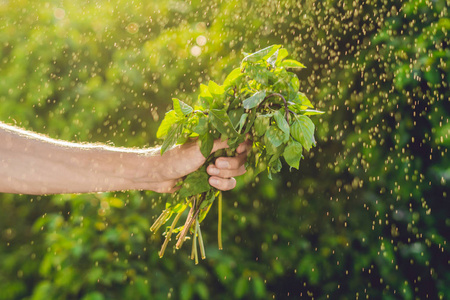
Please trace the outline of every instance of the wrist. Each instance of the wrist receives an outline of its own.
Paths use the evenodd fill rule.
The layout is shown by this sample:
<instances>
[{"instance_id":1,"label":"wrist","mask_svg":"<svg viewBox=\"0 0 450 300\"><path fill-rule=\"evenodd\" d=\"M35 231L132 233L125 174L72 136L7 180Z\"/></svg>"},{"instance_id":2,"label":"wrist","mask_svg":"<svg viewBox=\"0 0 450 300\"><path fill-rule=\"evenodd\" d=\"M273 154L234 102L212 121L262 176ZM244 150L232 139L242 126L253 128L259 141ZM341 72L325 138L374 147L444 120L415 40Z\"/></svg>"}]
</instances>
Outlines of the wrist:
<instances>
[{"instance_id":1,"label":"wrist","mask_svg":"<svg viewBox=\"0 0 450 300\"><path fill-rule=\"evenodd\" d=\"M162 173L165 163L160 154L159 149L156 148L152 149L147 149L129 153L125 153L121 155L121 161L120 165L123 166L122 172L118 168L117 171L116 176L122 177L127 184L127 189L145 189L154 190L163 179Z\"/></svg>"},{"instance_id":2,"label":"wrist","mask_svg":"<svg viewBox=\"0 0 450 300\"><path fill-rule=\"evenodd\" d=\"M178 180L178 178L169 178L167 175L173 167L171 163L173 161L170 155L161 156L159 150L160 149L152 149L145 153L137 154L133 157L130 157L127 173L124 179L127 183L124 189L131 190L149 190L160 193L173 193L177 188L175 187Z\"/></svg>"}]
</instances>

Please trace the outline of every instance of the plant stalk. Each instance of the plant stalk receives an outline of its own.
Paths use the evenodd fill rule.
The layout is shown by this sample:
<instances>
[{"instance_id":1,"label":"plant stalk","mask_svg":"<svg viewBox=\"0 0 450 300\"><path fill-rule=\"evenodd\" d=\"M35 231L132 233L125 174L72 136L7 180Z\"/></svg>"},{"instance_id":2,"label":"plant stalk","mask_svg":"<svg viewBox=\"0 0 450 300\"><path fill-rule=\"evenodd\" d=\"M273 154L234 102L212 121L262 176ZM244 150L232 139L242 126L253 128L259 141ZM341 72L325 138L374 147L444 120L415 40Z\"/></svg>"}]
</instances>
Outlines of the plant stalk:
<instances>
[{"instance_id":1,"label":"plant stalk","mask_svg":"<svg viewBox=\"0 0 450 300\"><path fill-rule=\"evenodd\" d=\"M203 259L207 258L206 257L204 246L203 240L199 223L198 218L196 221L196 229L198 232L198 239L200 248L201 258Z\"/></svg>"},{"instance_id":2,"label":"plant stalk","mask_svg":"<svg viewBox=\"0 0 450 300\"><path fill-rule=\"evenodd\" d=\"M159 253L160 258L162 258L173 231L179 219L184 211L184 209L178 213L174 219L168 233L167 234L164 242Z\"/></svg>"},{"instance_id":3,"label":"plant stalk","mask_svg":"<svg viewBox=\"0 0 450 300\"><path fill-rule=\"evenodd\" d=\"M221 250L223 249L222 240L222 194L223 193L219 192L218 199L218 246L219 250Z\"/></svg>"},{"instance_id":4,"label":"plant stalk","mask_svg":"<svg viewBox=\"0 0 450 300\"><path fill-rule=\"evenodd\" d=\"M193 208L196 206L196 202L195 199L193 205L190 210L190 211L180 235L176 244L176 249L180 249L190 228L192 225L193 221L197 218L199 211L199 209L197 209ZM191 213L195 210L195 213Z\"/></svg>"},{"instance_id":5,"label":"plant stalk","mask_svg":"<svg viewBox=\"0 0 450 300\"><path fill-rule=\"evenodd\" d=\"M195 264L198 264L198 260L197 243L197 226L195 226L195 228L193 238L192 248L191 259L193 259L195 260ZM196 217L196 222L198 221Z\"/></svg>"},{"instance_id":6,"label":"plant stalk","mask_svg":"<svg viewBox=\"0 0 450 300\"><path fill-rule=\"evenodd\" d=\"M165 209L160 215L157 219L153 224L150 229L150 231L155 232L164 224L167 217L170 212L169 210Z\"/></svg>"}]
</instances>

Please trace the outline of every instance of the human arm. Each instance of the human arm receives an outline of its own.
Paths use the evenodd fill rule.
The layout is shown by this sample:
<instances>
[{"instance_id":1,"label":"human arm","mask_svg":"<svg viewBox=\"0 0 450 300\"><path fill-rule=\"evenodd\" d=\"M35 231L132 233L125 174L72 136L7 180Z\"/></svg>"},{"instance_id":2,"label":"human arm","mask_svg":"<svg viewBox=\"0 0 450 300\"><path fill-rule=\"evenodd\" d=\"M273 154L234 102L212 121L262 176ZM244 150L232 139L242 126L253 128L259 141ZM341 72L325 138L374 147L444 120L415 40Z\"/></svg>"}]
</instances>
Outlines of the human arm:
<instances>
[{"instance_id":1,"label":"human arm","mask_svg":"<svg viewBox=\"0 0 450 300\"><path fill-rule=\"evenodd\" d=\"M186 175L198 169L205 161L196 142L174 147L161 156L159 148L147 149L138 149L111 147L104 145L71 143L50 138L0 123L0 192L30 194L46 194L99 192L125 190L151 190L159 192L173 192L177 181ZM217 159L216 166L208 166L208 172L212 176L209 183L222 190L232 189L236 183L232 177L243 174L246 170L243 166L248 145L244 144L240 148L236 157L224 158ZM225 141L215 141L213 151L228 147ZM227 169L220 167L221 162L226 162L230 165ZM214 170L219 170L218 174L214 175Z\"/></svg>"}]
</instances>

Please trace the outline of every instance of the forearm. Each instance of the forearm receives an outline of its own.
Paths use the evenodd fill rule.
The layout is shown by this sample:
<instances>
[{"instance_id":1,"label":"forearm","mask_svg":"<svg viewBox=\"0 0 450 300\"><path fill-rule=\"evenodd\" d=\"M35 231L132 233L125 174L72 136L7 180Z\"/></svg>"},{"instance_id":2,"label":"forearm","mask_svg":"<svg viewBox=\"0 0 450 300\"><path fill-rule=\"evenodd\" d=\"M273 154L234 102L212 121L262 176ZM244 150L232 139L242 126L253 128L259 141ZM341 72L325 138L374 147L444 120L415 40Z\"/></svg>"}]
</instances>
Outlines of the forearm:
<instances>
[{"instance_id":1,"label":"forearm","mask_svg":"<svg viewBox=\"0 0 450 300\"><path fill-rule=\"evenodd\" d=\"M32 194L78 193L111 191L135 189L156 189L159 175L156 166L161 165L161 157L154 151L148 150L117 148L100 145L87 145L63 142L51 139L4 125L0 123L0 192ZM155 170L147 169L155 165Z\"/></svg>"}]
</instances>

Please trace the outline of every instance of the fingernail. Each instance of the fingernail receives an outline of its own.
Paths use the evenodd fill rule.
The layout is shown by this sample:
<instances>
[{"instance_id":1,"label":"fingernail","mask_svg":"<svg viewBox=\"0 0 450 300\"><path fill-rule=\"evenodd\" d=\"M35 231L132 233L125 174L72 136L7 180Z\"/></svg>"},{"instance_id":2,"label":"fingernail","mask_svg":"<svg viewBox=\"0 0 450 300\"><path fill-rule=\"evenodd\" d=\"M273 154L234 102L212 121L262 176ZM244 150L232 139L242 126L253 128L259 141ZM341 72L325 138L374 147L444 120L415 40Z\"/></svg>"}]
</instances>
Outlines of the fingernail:
<instances>
[{"instance_id":1,"label":"fingernail","mask_svg":"<svg viewBox=\"0 0 450 300\"><path fill-rule=\"evenodd\" d=\"M219 185L219 180L215 178L210 178L210 184L213 185Z\"/></svg>"},{"instance_id":2,"label":"fingernail","mask_svg":"<svg viewBox=\"0 0 450 300\"><path fill-rule=\"evenodd\" d=\"M219 168L224 169L229 169L230 167L230 165L228 161L222 160L220 160L216 162L216 166Z\"/></svg>"},{"instance_id":3,"label":"fingernail","mask_svg":"<svg viewBox=\"0 0 450 300\"><path fill-rule=\"evenodd\" d=\"M220 170L214 167L210 167L209 170L209 174L212 175L219 175L220 171Z\"/></svg>"}]
</instances>

